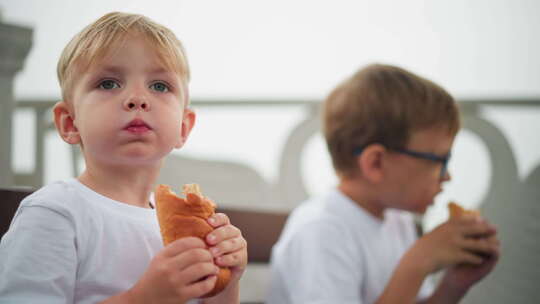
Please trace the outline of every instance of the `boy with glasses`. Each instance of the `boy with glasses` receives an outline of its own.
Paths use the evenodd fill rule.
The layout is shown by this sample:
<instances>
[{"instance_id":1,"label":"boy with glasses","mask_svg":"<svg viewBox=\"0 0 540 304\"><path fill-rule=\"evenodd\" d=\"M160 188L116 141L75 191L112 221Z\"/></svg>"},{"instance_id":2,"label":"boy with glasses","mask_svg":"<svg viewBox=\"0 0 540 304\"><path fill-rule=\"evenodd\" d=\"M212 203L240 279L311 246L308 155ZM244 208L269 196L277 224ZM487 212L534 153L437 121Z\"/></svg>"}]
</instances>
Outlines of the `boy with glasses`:
<instances>
[{"instance_id":1,"label":"boy with glasses","mask_svg":"<svg viewBox=\"0 0 540 304\"><path fill-rule=\"evenodd\" d=\"M499 256L499 244L494 227L481 217L467 216L450 220L417 240L412 213L423 214L442 188L442 184L450 179L447 166L453 141L460 126L459 111L453 98L442 88L430 81L400 68L386 65L371 65L361 70L337 87L325 101L323 114L325 138L339 182L336 188L321 197L314 198L303 204L292 213L278 242L273 248L271 285L268 303L453 303L459 302L469 289L492 270ZM427 279L428 274L445 269L445 273L437 287Z\"/></svg>"}]
</instances>

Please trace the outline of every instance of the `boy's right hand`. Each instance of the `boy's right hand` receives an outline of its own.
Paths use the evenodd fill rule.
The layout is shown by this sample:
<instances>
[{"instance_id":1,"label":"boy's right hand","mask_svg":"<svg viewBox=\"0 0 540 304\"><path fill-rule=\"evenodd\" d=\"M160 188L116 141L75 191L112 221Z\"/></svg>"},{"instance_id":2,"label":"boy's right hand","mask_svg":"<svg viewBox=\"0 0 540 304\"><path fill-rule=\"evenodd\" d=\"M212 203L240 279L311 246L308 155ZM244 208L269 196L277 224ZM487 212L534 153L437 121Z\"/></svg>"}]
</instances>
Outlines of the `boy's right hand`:
<instances>
[{"instance_id":1,"label":"boy's right hand","mask_svg":"<svg viewBox=\"0 0 540 304\"><path fill-rule=\"evenodd\" d=\"M488 257L497 254L499 245L499 241L496 237L496 229L485 220L478 216L470 215L465 215L458 218L448 220L429 233L420 238L411 249L409 253L417 260L418 265L424 265L426 274L431 273L450 266L461 264L467 264L480 265Z\"/></svg>"},{"instance_id":2,"label":"boy's right hand","mask_svg":"<svg viewBox=\"0 0 540 304\"><path fill-rule=\"evenodd\" d=\"M160 251L152 260L147 270L141 278L129 292L132 299L132 303L185 303L187 300L200 297L211 291L215 285L219 269L214 263L214 259L212 255L208 250L205 243L201 239L193 237L189 237L174 241Z\"/></svg>"}]
</instances>

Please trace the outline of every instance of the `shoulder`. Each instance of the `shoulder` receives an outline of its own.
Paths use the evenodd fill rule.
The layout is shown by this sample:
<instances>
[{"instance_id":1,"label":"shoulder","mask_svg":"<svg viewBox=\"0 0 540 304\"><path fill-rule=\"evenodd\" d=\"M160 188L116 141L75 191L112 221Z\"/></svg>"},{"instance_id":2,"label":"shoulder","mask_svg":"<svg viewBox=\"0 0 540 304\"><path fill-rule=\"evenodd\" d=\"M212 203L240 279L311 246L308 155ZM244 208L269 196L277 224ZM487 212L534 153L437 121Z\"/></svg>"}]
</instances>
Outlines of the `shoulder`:
<instances>
[{"instance_id":1,"label":"shoulder","mask_svg":"<svg viewBox=\"0 0 540 304\"><path fill-rule=\"evenodd\" d=\"M306 200L294 210L289 217L278 242L275 247L276 251L293 251L298 250L302 251L306 250L313 251L317 250L322 252L328 250L332 251L337 249L343 250L351 241L354 237L355 232L349 221L343 217L338 208L335 208L334 201L330 200L327 195L323 195Z\"/></svg>"},{"instance_id":2,"label":"shoulder","mask_svg":"<svg viewBox=\"0 0 540 304\"><path fill-rule=\"evenodd\" d=\"M285 231L297 232L307 230L313 231L330 230L340 229L343 225L344 227L342 218L332 204L327 195L314 197L301 203L291 214L288 219L285 227Z\"/></svg>"},{"instance_id":3,"label":"shoulder","mask_svg":"<svg viewBox=\"0 0 540 304\"><path fill-rule=\"evenodd\" d=\"M45 186L25 198L20 204L10 224L9 230L4 235L2 239L2 245L4 250L9 247L11 252L18 252L17 255L31 255L32 249L40 248L34 253L38 256L51 253L51 248L61 248L68 251L76 234L78 217L76 213L82 214L82 212L73 212L69 205L70 198L65 193L64 189L70 187L62 182L57 182L52 184Z\"/></svg>"},{"instance_id":4,"label":"shoulder","mask_svg":"<svg viewBox=\"0 0 540 304\"><path fill-rule=\"evenodd\" d=\"M4 235L0 243L0 254L3 258L0 262L0 276L5 276L11 279L0 283L0 292L10 290L10 292L3 294L14 297L42 299L36 302L61 302L65 294L68 299L73 287L77 265L79 243L77 237L77 225L68 203L70 199L65 190L70 185L58 182L43 187L27 197L22 201L10 225L9 229Z\"/></svg>"},{"instance_id":5,"label":"shoulder","mask_svg":"<svg viewBox=\"0 0 540 304\"><path fill-rule=\"evenodd\" d=\"M18 214L28 208L39 208L46 209L64 217L69 217L73 216L73 213L80 209L84 202L83 195L74 180L67 180L63 181L58 181L45 186L25 198L20 204L17 214Z\"/></svg>"},{"instance_id":6,"label":"shoulder","mask_svg":"<svg viewBox=\"0 0 540 304\"><path fill-rule=\"evenodd\" d=\"M302 203L291 215L283 233L278 242L273 248L271 262L271 285L270 298L275 297L274 303L280 301L282 295L291 299L291 303L303 303L320 301L336 303L343 303L347 300L356 299L358 288L361 284L364 259L360 248L355 244L355 238L359 233L351 222L350 218L344 217L341 202L334 200L328 195L311 199Z\"/></svg>"}]
</instances>

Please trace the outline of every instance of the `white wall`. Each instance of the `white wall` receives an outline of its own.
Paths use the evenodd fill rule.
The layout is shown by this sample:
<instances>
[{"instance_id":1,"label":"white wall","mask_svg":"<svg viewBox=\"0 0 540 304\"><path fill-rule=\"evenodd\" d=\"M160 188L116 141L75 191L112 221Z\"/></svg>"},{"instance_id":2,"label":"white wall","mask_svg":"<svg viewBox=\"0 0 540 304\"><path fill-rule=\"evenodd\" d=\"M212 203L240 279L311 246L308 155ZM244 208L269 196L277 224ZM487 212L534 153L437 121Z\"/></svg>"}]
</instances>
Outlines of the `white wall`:
<instances>
[{"instance_id":1,"label":"white wall","mask_svg":"<svg viewBox=\"0 0 540 304\"><path fill-rule=\"evenodd\" d=\"M0 6L4 20L35 26L35 45L30 55L25 69L20 75L16 84L16 97L56 97L59 93L55 76L56 60L67 41L84 26L107 12L115 10L143 13L172 28L186 45L193 70L192 93L194 97L267 97L286 98L323 97L330 88L361 65L373 61L395 63L411 69L440 83L457 96L540 96L540 23L540 2L534 0L432 1L322 1L295 0L256 1L242 0L220 1L141 1L0 0Z\"/></svg>"}]
</instances>

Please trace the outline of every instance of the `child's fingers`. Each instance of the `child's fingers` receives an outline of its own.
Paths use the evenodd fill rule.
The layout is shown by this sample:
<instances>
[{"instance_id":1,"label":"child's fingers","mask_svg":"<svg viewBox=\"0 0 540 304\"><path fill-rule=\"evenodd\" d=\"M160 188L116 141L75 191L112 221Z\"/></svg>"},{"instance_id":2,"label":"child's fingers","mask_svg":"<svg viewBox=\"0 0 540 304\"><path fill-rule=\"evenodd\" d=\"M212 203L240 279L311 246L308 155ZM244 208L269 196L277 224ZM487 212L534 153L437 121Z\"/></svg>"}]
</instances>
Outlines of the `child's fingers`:
<instances>
[{"instance_id":1,"label":"child's fingers","mask_svg":"<svg viewBox=\"0 0 540 304\"><path fill-rule=\"evenodd\" d=\"M211 275L204 279L196 282L192 284L179 288L178 293L182 295L188 299L198 298L203 296L211 291L214 287L216 283L217 277L216 275Z\"/></svg>"},{"instance_id":2,"label":"child's fingers","mask_svg":"<svg viewBox=\"0 0 540 304\"><path fill-rule=\"evenodd\" d=\"M219 243L225 240L241 236L241 231L237 228L236 227L229 224L228 225L222 226L218 228L217 228L206 236L206 240L209 245L214 245Z\"/></svg>"},{"instance_id":3,"label":"child's fingers","mask_svg":"<svg viewBox=\"0 0 540 304\"><path fill-rule=\"evenodd\" d=\"M215 228L218 227L231 224L230 223L230 220L226 214L222 213L216 213L207 220L210 225Z\"/></svg>"},{"instance_id":4,"label":"child's fingers","mask_svg":"<svg viewBox=\"0 0 540 304\"><path fill-rule=\"evenodd\" d=\"M464 215L459 217L453 218L449 218L448 221L450 223L457 224L455 225L461 226L475 223L481 221L482 218L478 216L466 215Z\"/></svg>"},{"instance_id":5,"label":"child's fingers","mask_svg":"<svg viewBox=\"0 0 540 304\"><path fill-rule=\"evenodd\" d=\"M492 236L486 239L489 243L498 248L499 246L500 248L500 241L496 236Z\"/></svg>"},{"instance_id":6,"label":"child's fingers","mask_svg":"<svg viewBox=\"0 0 540 304\"><path fill-rule=\"evenodd\" d=\"M222 255L240 250L246 247L247 243L243 237L237 236L239 237L237 237L222 241L215 246L211 248L210 247L210 251L213 256L214 257L218 257Z\"/></svg>"},{"instance_id":7,"label":"child's fingers","mask_svg":"<svg viewBox=\"0 0 540 304\"><path fill-rule=\"evenodd\" d=\"M479 265L483 263L484 259L476 254L464 251L463 251L459 254L458 258L459 260L458 264L464 263L468 264Z\"/></svg>"},{"instance_id":8,"label":"child's fingers","mask_svg":"<svg viewBox=\"0 0 540 304\"><path fill-rule=\"evenodd\" d=\"M472 222L467 222L463 225L460 226L463 233L465 237L487 237L496 234L496 229L495 227L484 220L479 220Z\"/></svg>"},{"instance_id":9,"label":"child's fingers","mask_svg":"<svg viewBox=\"0 0 540 304\"><path fill-rule=\"evenodd\" d=\"M192 237L187 237L185 238L179 239L169 244L162 250L162 254L167 257L175 256L189 249L200 248L206 248L206 244L200 238Z\"/></svg>"},{"instance_id":10,"label":"child's fingers","mask_svg":"<svg viewBox=\"0 0 540 304\"><path fill-rule=\"evenodd\" d=\"M500 250L500 243L499 239L495 236L490 236L492 237L486 238L486 240L491 248L492 248L492 255L498 255Z\"/></svg>"},{"instance_id":11,"label":"child's fingers","mask_svg":"<svg viewBox=\"0 0 540 304\"><path fill-rule=\"evenodd\" d=\"M247 251L245 250L241 250L235 252L218 257L215 260L217 265L221 266L222 267L231 267L244 266L247 262Z\"/></svg>"},{"instance_id":12,"label":"child's fingers","mask_svg":"<svg viewBox=\"0 0 540 304\"><path fill-rule=\"evenodd\" d=\"M483 238L488 237L494 234L495 232L489 227L485 225L476 225L474 226L466 227L465 229L465 226L463 230L463 234L465 237L472 238Z\"/></svg>"},{"instance_id":13,"label":"child's fingers","mask_svg":"<svg viewBox=\"0 0 540 304\"><path fill-rule=\"evenodd\" d=\"M487 238L482 238L478 239L467 239L463 240L462 245L465 250L477 253L488 255L488 256L492 254L496 251L496 248L494 244L486 239Z\"/></svg>"},{"instance_id":14,"label":"child's fingers","mask_svg":"<svg viewBox=\"0 0 540 304\"><path fill-rule=\"evenodd\" d=\"M219 267L215 265L213 261L212 262L200 263L194 264L189 266L183 270L179 273L179 281L180 285L187 285L192 284L208 276L217 275L219 271Z\"/></svg>"},{"instance_id":15,"label":"child's fingers","mask_svg":"<svg viewBox=\"0 0 540 304\"><path fill-rule=\"evenodd\" d=\"M210 252L206 249L200 248L193 249L187 250L172 258L169 262L168 267L178 270L183 270L192 265L199 263L208 262L212 263L214 258Z\"/></svg>"}]
</instances>

